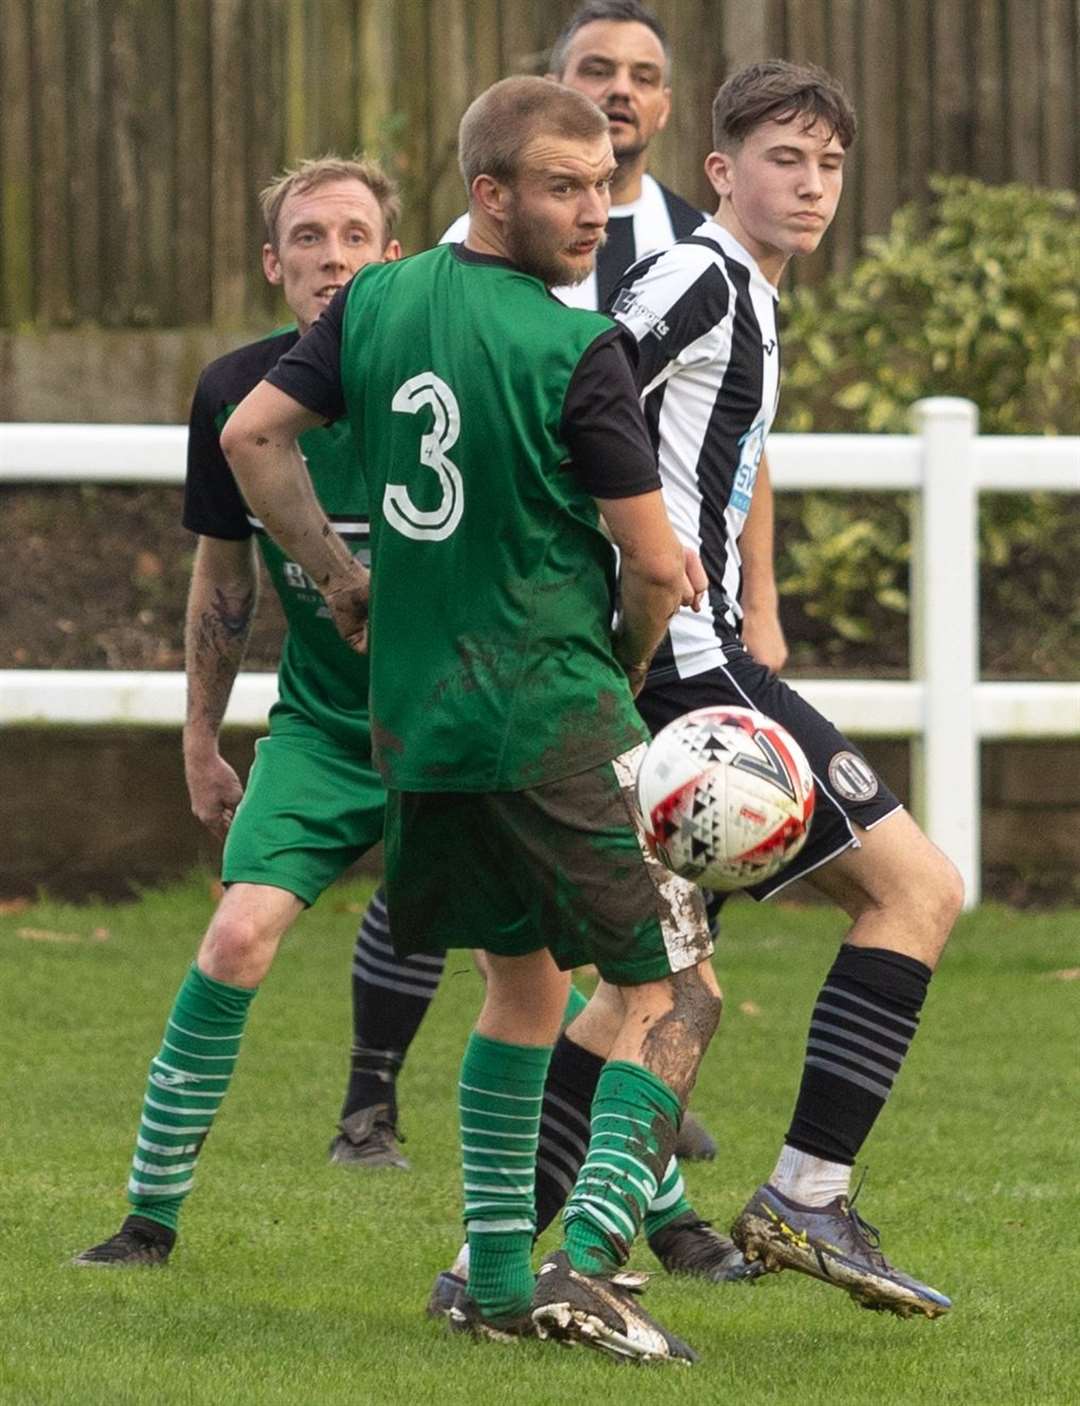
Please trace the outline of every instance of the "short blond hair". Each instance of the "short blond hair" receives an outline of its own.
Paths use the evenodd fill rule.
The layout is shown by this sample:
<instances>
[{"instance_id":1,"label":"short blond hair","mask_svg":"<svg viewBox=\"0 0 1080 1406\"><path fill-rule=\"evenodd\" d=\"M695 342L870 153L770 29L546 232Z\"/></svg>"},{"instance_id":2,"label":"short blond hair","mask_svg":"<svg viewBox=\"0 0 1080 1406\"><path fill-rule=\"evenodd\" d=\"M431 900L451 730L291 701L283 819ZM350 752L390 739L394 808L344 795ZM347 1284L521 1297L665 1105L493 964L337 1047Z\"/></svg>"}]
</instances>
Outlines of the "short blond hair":
<instances>
[{"instance_id":1,"label":"short blond hair","mask_svg":"<svg viewBox=\"0 0 1080 1406\"><path fill-rule=\"evenodd\" d=\"M577 91L539 77L520 76L503 79L486 90L469 106L460 123L458 148L459 164L469 196L476 176L484 174L501 183L511 183L518 172L521 152L538 131L549 132L560 137L586 140L598 138L608 132L608 119L594 103Z\"/></svg>"},{"instance_id":2,"label":"short blond hair","mask_svg":"<svg viewBox=\"0 0 1080 1406\"><path fill-rule=\"evenodd\" d=\"M286 200L292 194L303 193L337 180L352 179L365 185L377 201L382 215L384 247L392 238L401 214L401 203L398 185L377 160L360 152L344 159L332 152L319 157L301 160L295 167L287 169L267 185L259 194L259 201L266 227L267 241L276 252L279 242L279 223L281 211Z\"/></svg>"}]
</instances>

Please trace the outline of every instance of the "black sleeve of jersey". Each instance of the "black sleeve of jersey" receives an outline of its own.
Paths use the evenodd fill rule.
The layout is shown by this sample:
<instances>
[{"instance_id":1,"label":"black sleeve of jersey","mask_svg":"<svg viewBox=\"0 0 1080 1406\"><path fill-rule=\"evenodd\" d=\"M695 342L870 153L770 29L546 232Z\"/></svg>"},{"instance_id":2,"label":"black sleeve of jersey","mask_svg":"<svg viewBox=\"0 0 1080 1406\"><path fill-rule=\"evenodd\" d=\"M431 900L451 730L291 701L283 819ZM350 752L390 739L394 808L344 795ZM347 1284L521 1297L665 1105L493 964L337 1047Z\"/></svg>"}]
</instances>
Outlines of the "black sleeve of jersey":
<instances>
[{"instance_id":1,"label":"black sleeve of jersey","mask_svg":"<svg viewBox=\"0 0 1080 1406\"><path fill-rule=\"evenodd\" d=\"M265 377L268 382L314 413L324 416L328 423L341 418L345 412L340 363L344 309L351 282L338 291L328 306L300 340L283 356Z\"/></svg>"},{"instance_id":2,"label":"black sleeve of jersey","mask_svg":"<svg viewBox=\"0 0 1080 1406\"><path fill-rule=\"evenodd\" d=\"M632 497L661 488L656 457L649 438L629 359L635 355L633 340L618 327L594 340L580 361L567 389L560 434L570 450L572 469L582 487L595 498Z\"/></svg>"},{"instance_id":3,"label":"black sleeve of jersey","mask_svg":"<svg viewBox=\"0 0 1080 1406\"><path fill-rule=\"evenodd\" d=\"M244 540L252 534L245 505L228 463L221 449L216 417L221 407L216 400L204 374L197 385L190 413L185 487L182 519L183 527L198 534L226 540Z\"/></svg>"}]
</instances>

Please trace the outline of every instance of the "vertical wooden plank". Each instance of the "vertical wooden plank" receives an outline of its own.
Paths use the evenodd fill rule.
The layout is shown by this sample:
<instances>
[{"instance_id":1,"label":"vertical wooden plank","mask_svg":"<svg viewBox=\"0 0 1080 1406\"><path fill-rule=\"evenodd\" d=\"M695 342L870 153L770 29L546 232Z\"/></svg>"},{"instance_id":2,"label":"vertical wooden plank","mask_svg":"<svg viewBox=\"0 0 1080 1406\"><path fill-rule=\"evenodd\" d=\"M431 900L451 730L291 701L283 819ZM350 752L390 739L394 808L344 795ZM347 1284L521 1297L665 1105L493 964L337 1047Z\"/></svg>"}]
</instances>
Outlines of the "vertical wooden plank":
<instances>
[{"instance_id":1,"label":"vertical wooden plank","mask_svg":"<svg viewBox=\"0 0 1080 1406\"><path fill-rule=\"evenodd\" d=\"M68 203L69 154L66 118L67 58L62 0L37 0L33 7L32 49L34 72L32 119L35 142L34 254L36 263L39 317L52 326L70 324L74 318L74 299L71 278L71 216Z\"/></svg>"},{"instance_id":2,"label":"vertical wooden plank","mask_svg":"<svg viewBox=\"0 0 1080 1406\"><path fill-rule=\"evenodd\" d=\"M1042 86L1042 179L1048 186L1064 188L1072 186L1076 175L1077 143L1075 91L1071 82L1074 37L1071 22L1069 0L1042 0L1042 51L1044 58L1044 80Z\"/></svg>"},{"instance_id":3,"label":"vertical wooden plank","mask_svg":"<svg viewBox=\"0 0 1080 1406\"><path fill-rule=\"evenodd\" d=\"M723 46L725 75L748 64L770 56L771 35L769 9L763 0L725 0L723 8Z\"/></svg>"},{"instance_id":4,"label":"vertical wooden plank","mask_svg":"<svg viewBox=\"0 0 1080 1406\"><path fill-rule=\"evenodd\" d=\"M249 93L250 106L246 121L248 137L245 167L246 176L245 205L247 221L245 281L248 320L264 324L276 319L280 311L279 294L265 281L258 252L265 240L265 229L258 202L258 194L284 167L284 127L282 100L284 82L285 16L282 0L252 0L248 10L246 32L251 65L255 78Z\"/></svg>"},{"instance_id":5,"label":"vertical wooden plank","mask_svg":"<svg viewBox=\"0 0 1080 1406\"><path fill-rule=\"evenodd\" d=\"M898 50L898 14L893 4L879 3L862 7L861 28L864 83L862 94L865 138L862 169L863 234L884 232L898 202L899 180L898 142L897 138L898 104L896 57Z\"/></svg>"},{"instance_id":6,"label":"vertical wooden plank","mask_svg":"<svg viewBox=\"0 0 1080 1406\"><path fill-rule=\"evenodd\" d=\"M970 173L985 181L995 183L1005 180L1007 166L1006 97L1005 56L1003 48L1003 13L1001 0L973 0L972 26L974 34L974 77L972 97L974 129Z\"/></svg>"},{"instance_id":7,"label":"vertical wooden plank","mask_svg":"<svg viewBox=\"0 0 1080 1406\"><path fill-rule=\"evenodd\" d=\"M703 159L711 147L709 117L714 80L722 63L722 44L716 5L704 5L701 0L670 0L665 7L655 7L668 33L671 59L672 110L667 127L650 145L648 169L654 176L691 202L700 204L702 209L712 208L712 197L703 173Z\"/></svg>"},{"instance_id":8,"label":"vertical wooden plank","mask_svg":"<svg viewBox=\"0 0 1080 1406\"><path fill-rule=\"evenodd\" d=\"M175 291L178 280L176 266L174 149L170 139L174 120L172 89L174 66L173 6L143 2L134 16L137 55L138 113L135 135L135 149L139 230L137 272L138 290L131 318L137 325L171 325L175 320Z\"/></svg>"},{"instance_id":9,"label":"vertical wooden plank","mask_svg":"<svg viewBox=\"0 0 1080 1406\"><path fill-rule=\"evenodd\" d=\"M393 0L360 0L358 15L359 56L356 105L358 141L364 150L380 159L391 169L396 169L396 155L394 148L398 139L394 126L393 80L399 58L396 51Z\"/></svg>"},{"instance_id":10,"label":"vertical wooden plank","mask_svg":"<svg viewBox=\"0 0 1080 1406\"><path fill-rule=\"evenodd\" d=\"M395 111L401 114L400 171L403 188L403 241L409 249L418 250L429 246L433 237L429 180L431 107L434 95L429 75L427 37L429 18L429 0L413 0L410 4L396 7L396 48L402 59L395 76Z\"/></svg>"},{"instance_id":11,"label":"vertical wooden plank","mask_svg":"<svg viewBox=\"0 0 1080 1406\"><path fill-rule=\"evenodd\" d=\"M138 111L138 60L136 40L137 0L111 0L105 88L108 96L106 123L107 174L104 199L108 211L103 240L103 322L107 325L130 325L139 292L139 194L136 146L136 127Z\"/></svg>"},{"instance_id":12,"label":"vertical wooden plank","mask_svg":"<svg viewBox=\"0 0 1080 1406\"><path fill-rule=\"evenodd\" d=\"M175 218L178 271L175 313L180 324L204 323L212 316L210 189L211 110L210 91L210 31L209 0L182 0L175 10L176 57L174 155L176 166L176 203Z\"/></svg>"},{"instance_id":13,"label":"vertical wooden plank","mask_svg":"<svg viewBox=\"0 0 1080 1406\"><path fill-rule=\"evenodd\" d=\"M971 106L971 58L967 0L937 0L932 9L934 65L933 94L934 160L935 168L948 174L969 169L972 155Z\"/></svg>"},{"instance_id":14,"label":"vertical wooden plank","mask_svg":"<svg viewBox=\"0 0 1080 1406\"><path fill-rule=\"evenodd\" d=\"M786 21L786 57L794 63L813 63L824 67L827 63L827 9L826 0L788 0L785 7Z\"/></svg>"},{"instance_id":15,"label":"vertical wooden plank","mask_svg":"<svg viewBox=\"0 0 1080 1406\"><path fill-rule=\"evenodd\" d=\"M561 24L562 15L558 22L550 26L551 32L547 33L547 21L554 15L551 8L545 8L543 35L538 20L536 0L513 0L512 4L504 0L501 25L502 75L507 76L512 74L537 72L546 66L547 50Z\"/></svg>"},{"instance_id":16,"label":"vertical wooden plank","mask_svg":"<svg viewBox=\"0 0 1080 1406\"><path fill-rule=\"evenodd\" d=\"M70 53L76 57L68 66L66 125L69 133L71 156L68 175L68 191L71 213L72 290L75 315L81 323L98 319L101 308L100 192L104 174L101 161L102 115L105 99L100 5L93 0L69 0L67 15Z\"/></svg>"},{"instance_id":17,"label":"vertical wooden plank","mask_svg":"<svg viewBox=\"0 0 1080 1406\"><path fill-rule=\"evenodd\" d=\"M233 328L245 325L246 262L251 252L246 248L248 176L243 163L245 100L244 83L252 78L243 40L243 0L214 0L210 11L211 29L210 79L211 85L211 235L212 317L216 326Z\"/></svg>"},{"instance_id":18,"label":"vertical wooden plank","mask_svg":"<svg viewBox=\"0 0 1080 1406\"><path fill-rule=\"evenodd\" d=\"M860 245L859 213L862 170L865 157L865 123L859 100L859 74L857 32L857 0L831 0L828 16L828 70L844 87L856 110L858 124L856 143L845 162L843 194L831 229L826 238L826 255L830 271L845 273L857 257Z\"/></svg>"},{"instance_id":19,"label":"vertical wooden plank","mask_svg":"<svg viewBox=\"0 0 1080 1406\"><path fill-rule=\"evenodd\" d=\"M285 51L283 104L285 117L285 164L291 165L308 153L306 70L305 0L288 0L285 15Z\"/></svg>"},{"instance_id":20,"label":"vertical wooden plank","mask_svg":"<svg viewBox=\"0 0 1080 1406\"><path fill-rule=\"evenodd\" d=\"M35 315L34 219L32 173L31 95L32 91L29 0L0 0L0 31L3 35L0 53L0 164L0 235L2 322L11 329L30 325Z\"/></svg>"},{"instance_id":21,"label":"vertical wooden plank","mask_svg":"<svg viewBox=\"0 0 1080 1406\"><path fill-rule=\"evenodd\" d=\"M1006 0L1006 55L1007 103L1008 179L1036 183L1041 180L1039 143L1040 121L1040 61L1036 3L1031 0Z\"/></svg>"},{"instance_id":22,"label":"vertical wooden plank","mask_svg":"<svg viewBox=\"0 0 1080 1406\"><path fill-rule=\"evenodd\" d=\"M914 200L925 206L928 197L927 175L933 168L934 141L932 84L933 60L932 15L934 0L901 0L899 38L900 44L902 120L900 126L900 163L898 197L900 204Z\"/></svg>"},{"instance_id":23,"label":"vertical wooden plank","mask_svg":"<svg viewBox=\"0 0 1080 1406\"><path fill-rule=\"evenodd\" d=\"M470 83L470 101L502 77L500 45L500 22L501 0L473 0L468 9L470 24L469 51ZM556 28L553 23L553 36Z\"/></svg>"},{"instance_id":24,"label":"vertical wooden plank","mask_svg":"<svg viewBox=\"0 0 1080 1406\"><path fill-rule=\"evenodd\" d=\"M431 210L430 241L436 241L448 225L461 213L463 189L457 166L457 126L470 98L467 55L468 43L467 0L438 0L438 14L429 30L428 69L442 74L438 97L432 108L429 171Z\"/></svg>"},{"instance_id":25,"label":"vertical wooden plank","mask_svg":"<svg viewBox=\"0 0 1080 1406\"><path fill-rule=\"evenodd\" d=\"M354 106L354 73L356 37L349 0L324 0L323 4L307 4L304 31L305 69L308 87L305 97L310 114L304 155L310 157L333 151L340 155L352 151L357 140L352 121Z\"/></svg>"}]
</instances>

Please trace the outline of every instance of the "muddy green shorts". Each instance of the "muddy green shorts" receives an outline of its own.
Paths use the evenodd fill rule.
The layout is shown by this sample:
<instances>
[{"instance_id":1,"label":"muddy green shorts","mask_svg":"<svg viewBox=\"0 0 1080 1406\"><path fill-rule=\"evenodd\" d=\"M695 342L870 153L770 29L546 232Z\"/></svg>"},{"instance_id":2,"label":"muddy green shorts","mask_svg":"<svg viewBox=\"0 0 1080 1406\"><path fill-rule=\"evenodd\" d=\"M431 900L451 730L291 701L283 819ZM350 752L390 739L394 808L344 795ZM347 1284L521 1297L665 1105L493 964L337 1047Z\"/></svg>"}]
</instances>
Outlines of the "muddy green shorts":
<instances>
[{"instance_id":1,"label":"muddy green shorts","mask_svg":"<svg viewBox=\"0 0 1080 1406\"><path fill-rule=\"evenodd\" d=\"M259 740L247 787L228 834L223 857L222 878L226 884L241 882L285 888L308 906L355 861L382 838L386 792L368 757L358 756L328 738L276 734Z\"/></svg>"},{"instance_id":2,"label":"muddy green shorts","mask_svg":"<svg viewBox=\"0 0 1080 1406\"><path fill-rule=\"evenodd\" d=\"M619 758L580 774L523 791L484 793L388 792L386 827L386 882L391 933L399 956L441 952L454 947L478 947L502 956L523 955L547 946L562 970L593 962L606 980L623 985L641 984L693 965L710 954L711 944L701 892L651 859L645 851L633 784L645 743Z\"/></svg>"}]
</instances>

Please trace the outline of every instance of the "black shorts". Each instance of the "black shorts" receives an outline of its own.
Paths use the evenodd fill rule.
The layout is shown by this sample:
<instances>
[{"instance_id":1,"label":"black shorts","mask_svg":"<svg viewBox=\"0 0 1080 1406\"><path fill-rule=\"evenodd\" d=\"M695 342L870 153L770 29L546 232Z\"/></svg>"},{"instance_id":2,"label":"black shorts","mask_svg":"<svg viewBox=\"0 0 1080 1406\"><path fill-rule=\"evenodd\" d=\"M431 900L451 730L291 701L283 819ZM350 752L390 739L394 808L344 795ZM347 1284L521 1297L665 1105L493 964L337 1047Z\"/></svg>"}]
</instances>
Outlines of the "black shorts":
<instances>
[{"instance_id":1,"label":"black shorts","mask_svg":"<svg viewBox=\"0 0 1080 1406\"><path fill-rule=\"evenodd\" d=\"M775 876L746 890L757 899L766 898L859 843L852 824L869 830L903 806L869 764L861 752L793 689L757 661L738 643L725 646L725 664L685 679L668 670L650 676L636 705L653 735L672 720L698 708L710 706L740 706L754 708L785 727L805 752L815 779L817 799L808 839L799 854Z\"/></svg>"}]
</instances>

